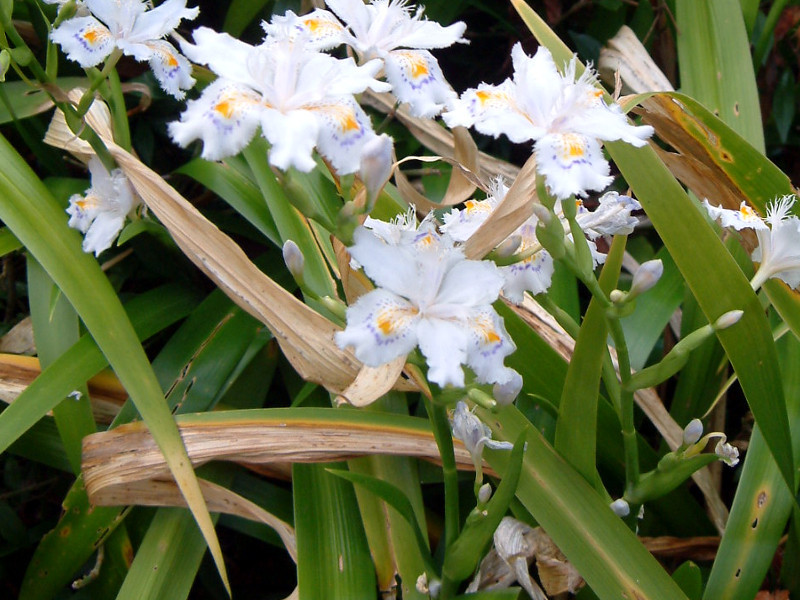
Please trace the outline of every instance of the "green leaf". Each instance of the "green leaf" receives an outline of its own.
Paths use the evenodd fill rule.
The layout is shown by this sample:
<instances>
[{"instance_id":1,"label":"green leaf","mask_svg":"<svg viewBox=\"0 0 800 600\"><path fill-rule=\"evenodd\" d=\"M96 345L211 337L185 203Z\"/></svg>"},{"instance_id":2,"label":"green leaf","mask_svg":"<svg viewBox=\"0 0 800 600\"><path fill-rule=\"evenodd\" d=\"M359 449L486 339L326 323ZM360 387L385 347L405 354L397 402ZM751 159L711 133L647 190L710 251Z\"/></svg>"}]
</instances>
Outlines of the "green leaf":
<instances>
[{"instance_id":1,"label":"green leaf","mask_svg":"<svg viewBox=\"0 0 800 600\"><path fill-rule=\"evenodd\" d=\"M681 91L696 98L764 154L764 137L758 93L750 55L749 40L738 0L676 0L677 44L681 81Z\"/></svg>"},{"instance_id":2,"label":"green leaf","mask_svg":"<svg viewBox=\"0 0 800 600\"><path fill-rule=\"evenodd\" d=\"M589 483L601 485L596 471L597 410L600 379L608 334L605 307L594 297L590 303L579 333L562 392L556 429L555 449L580 472ZM600 278L600 286L607 294L616 286L624 253L626 237L616 235Z\"/></svg>"},{"instance_id":3,"label":"green leaf","mask_svg":"<svg viewBox=\"0 0 800 600\"><path fill-rule=\"evenodd\" d=\"M703 590L702 579L702 575L699 567L694 563L690 561L686 561L672 573L672 577L690 600L701 600Z\"/></svg>"},{"instance_id":4,"label":"green leaf","mask_svg":"<svg viewBox=\"0 0 800 600\"><path fill-rule=\"evenodd\" d=\"M232 0L225 14L225 19L222 28L224 32L228 33L234 37L239 37L246 27L263 11L270 0Z\"/></svg>"},{"instance_id":5,"label":"green leaf","mask_svg":"<svg viewBox=\"0 0 800 600\"><path fill-rule=\"evenodd\" d=\"M329 473L355 484L363 487L395 509L412 528L419 552L426 560L426 568L432 573L436 572L426 538L419 526L415 511L410 501L403 491L390 483L366 474L337 469L326 469Z\"/></svg>"},{"instance_id":6,"label":"green leaf","mask_svg":"<svg viewBox=\"0 0 800 600\"><path fill-rule=\"evenodd\" d=\"M350 600L354 598L374 598L376 586L374 569L359 516L355 497L352 487L326 471L325 465L307 464L294 464L293 469L294 508L298 558L298 583L300 600Z\"/></svg>"},{"instance_id":7,"label":"green leaf","mask_svg":"<svg viewBox=\"0 0 800 600\"><path fill-rule=\"evenodd\" d=\"M446 552L442 569L442 575L445 580L457 584L471 575L475 570L481 558L482 549L488 545L501 521L506 514L509 506L516 492L522 466L522 462L525 445L525 436L523 432L516 441L510 455L507 468L499 485L484 509L474 509L467 518L466 522L459 536Z\"/></svg>"},{"instance_id":8,"label":"green leaf","mask_svg":"<svg viewBox=\"0 0 800 600\"><path fill-rule=\"evenodd\" d=\"M92 338L87 333L74 346L63 354L38 376L20 395L17 400L0 413L0 453L7 448L73 390L82 385L106 366L108 362ZM131 320L137 333L142 339L146 339L184 316L193 306L195 295L177 286L170 285L161 287L132 299L126 306Z\"/></svg>"},{"instance_id":9,"label":"green leaf","mask_svg":"<svg viewBox=\"0 0 800 600\"><path fill-rule=\"evenodd\" d=\"M4 256L12 252L21 248L22 246L21 242L15 237L13 233L6 228L0 228L0 256Z\"/></svg>"},{"instance_id":10,"label":"green leaf","mask_svg":"<svg viewBox=\"0 0 800 600\"><path fill-rule=\"evenodd\" d=\"M3 84L3 89L13 110L13 116L5 104L0 101L0 125L11 122L15 119L21 120L51 109L53 104L49 94L43 90L32 87L29 83L21 81L12 81ZM62 89L68 90L77 87L88 87L88 80L83 77L69 77L56 79L57 85Z\"/></svg>"},{"instance_id":11,"label":"green leaf","mask_svg":"<svg viewBox=\"0 0 800 600\"><path fill-rule=\"evenodd\" d=\"M19 239L50 275L75 309L116 372L165 455L168 465L188 503L208 543L223 580L227 580L220 548L196 478L176 426L168 409L149 362L127 317L114 291L94 258L82 252L80 234L68 227L62 211L47 189L4 137L0 137L0 159L5 167L0 173L0 218Z\"/></svg>"},{"instance_id":12,"label":"green leaf","mask_svg":"<svg viewBox=\"0 0 800 600\"><path fill-rule=\"evenodd\" d=\"M268 209L261 192L257 186L240 172L224 162L211 162L199 158L189 162L178 169L176 173L187 175L218 195L277 246L281 245L280 237L274 220Z\"/></svg>"}]
</instances>

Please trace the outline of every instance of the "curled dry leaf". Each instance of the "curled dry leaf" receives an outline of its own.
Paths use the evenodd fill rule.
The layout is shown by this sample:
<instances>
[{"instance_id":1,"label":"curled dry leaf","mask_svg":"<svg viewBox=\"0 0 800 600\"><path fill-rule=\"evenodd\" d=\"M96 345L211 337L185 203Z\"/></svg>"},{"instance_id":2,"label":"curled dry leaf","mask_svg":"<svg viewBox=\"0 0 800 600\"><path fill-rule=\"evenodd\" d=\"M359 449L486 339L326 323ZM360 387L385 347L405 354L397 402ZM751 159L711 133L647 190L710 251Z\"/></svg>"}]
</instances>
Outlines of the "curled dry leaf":
<instances>
[{"instance_id":1,"label":"curled dry leaf","mask_svg":"<svg viewBox=\"0 0 800 600\"><path fill-rule=\"evenodd\" d=\"M607 45L601 49L598 62L598 72L603 81L610 85L614 85L617 72L623 83L622 90L626 93L641 93L653 91L674 91L673 86L652 59L646 49L641 43L635 33L628 26L623 25L614 37L607 41Z\"/></svg>"},{"instance_id":2,"label":"curled dry leaf","mask_svg":"<svg viewBox=\"0 0 800 600\"><path fill-rule=\"evenodd\" d=\"M362 366L350 352L340 349L334 342L334 334L339 328L304 304L260 271L231 239L210 222L161 177L132 155L113 143L107 106L96 100L87 116L87 122L103 139L119 166L125 173L140 196L167 229L183 252L236 303L249 313L266 324L277 340L287 358L302 377L337 393L349 387ZM47 143L84 157L91 153L90 147L70 131L61 112L57 111L45 137Z\"/></svg>"},{"instance_id":3,"label":"curled dry leaf","mask_svg":"<svg viewBox=\"0 0 800 600\"><path fill-rule=\"evenodd\" d=\"M464 245L464 250L468 259L480 259L508 237L533 214L533 203L538 202L536 190L536 165L535 158L533 154L524 165L503 199L487 219L467 241Z\"/></svg>"},{"instance_id":4,"label":"curled dry leaf","mask_svg":"<svg viewBox=\"0 0 800 600\"><path fill-rule=\"evenodd\" d=\"M519 171L518 167L482 152L477 152L477 158L467 158L472 155L462 155L455 136L460 135L442 127L435 121L430 119L423 119L411 116L406 108L396 106L396 98L390 94L376 93L367 89L361 96L362 102L386 114L392 115L400 121L420 143L437 155L459 160L473 172L478 174L482 180L488 181L500 174L508 180L515 179ZM469 153L475 152L470 148ZM464 151L469 147L465 146Z\"/></svg>"},{"instance_id":5,"label":"curled dry leaf","mask_svg":"<svg viewBox=\"0 0 800 600\"><path fill-rule=\"evenodd\" d=\"M265 524L273 529L281 539L292 559L297 562L296 536L293 527L254 503L223 487L199 478L200 487L210 511L233 515ZM115 506L135 505L146 506L186 506L185 499L174 482L157 480L144 480L101 490L103 491L94 497L106 505Z\"/></svg>"}]
</instances>

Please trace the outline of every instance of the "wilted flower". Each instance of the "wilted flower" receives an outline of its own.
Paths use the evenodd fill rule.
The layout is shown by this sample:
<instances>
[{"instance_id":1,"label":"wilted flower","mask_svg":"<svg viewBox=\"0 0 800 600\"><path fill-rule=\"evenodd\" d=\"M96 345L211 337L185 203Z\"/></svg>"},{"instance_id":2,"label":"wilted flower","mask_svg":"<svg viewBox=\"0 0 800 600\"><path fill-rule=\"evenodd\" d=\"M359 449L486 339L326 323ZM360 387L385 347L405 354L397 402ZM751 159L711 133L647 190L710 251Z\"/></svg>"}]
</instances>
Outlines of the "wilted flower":
<instances>
[{"instance_id":1,"label":"wilted flower","mask_svg":"<svg viewBox=\"0 0 800 600\"><path fill-rule=\"evenodd\" d=\"M186 0L168 0L149 10L149 3L139 0L85 0L83 5L91 14L67 19L51 32L51 39L60 45L70 60L76 61L84 68L96 66L108 57L115 48L139 61L147 61L160 85L168 93L179 99L185 96L184 90L191 88L195 82L191 75L191 65L164 37L173 32L183 19L194 19L198 14L198 8L186 9Z\"/></svg>"},{"instance_id":2,"label":"wilted flower","mask_svg":"<svg viewBox=\"0 0 800 600\"><path fill-rule=\"evenodd\" d=\"M252 46L225 34L202 27L194 31L195 45L185 44L181 47L193 61L208 65L220 78L206 88L198 100L189 102L179 122L170 123L169 131L175 141L184 146L199 138L204 144L202 156L211 161L237 154L249 143L259 126L270 145L269 162L283 171L291 167L307 172L317 166L311 154L315 147L342 174L356 172L360 166L362 147L375 136L368 118L352 96L369 88L381 92L389 87L373 78L382 65L377 60L358 67L351 58L340 60L318 52L309 46L307 36L272 38L268 36L260 46Z\"/></svg>"},{"instance_id":3,"label":"wilted flower","mask_svg":"<svg viewBox=\"0 0 800 600\"><path fill-rule=\"evenodd\" d=\"M347 309L347 327L335 337L340 347L353 346L357 358L369 366L378 366L408 353L418 346L429 364L428 379L443 387L447 385L464 387L464 375L461 365L469 365L481 383L504 383L510 379L515 371L503 365L504 358L516 348L505 330L502 319L491 306L498 296L503 280L492 262L467 260L449 237L440 235L430 226L422 227L415 233L399 229L397 243L387 243L384 238L363 227L356 229L350 254L378 287L360 298Z\"/></svg>"},{"instance_id":4,"label":"wilted flower","mask_svg":"<svg viewBox=\"0 0 800 600\"><path fill-rule=\"evenodd\" d=\"M605 104L601 91L594 86L594 74L589 68L576 79L576 58L566 65L564 76L559 73L551 54L545 47L540 47L534 57L527 56L519 43L511 50L515 75L498 86L485 84L464 92L453 110L442 114L448 126L473 126L482 133L498 137L503 134L516 143L533 140L538 170L545 178L552 194L559 198L567 198L572 195L586 196L587 190L601 190L610 183L609 166L601 152L600 141L621 140L638 147L654 132L650 126L636 127L630 124L617 104Z\"/></svg>"},{"instance_id":5,"label":"wilted flower","mask_svg":"<svg viewBox=\"0 0 800 600\"><path fill-rule=\"evenodd\" d=\"M751 255L753 260L760 263L759 267L751 283L756 290L769 278L779 278L793 288L800 286L800 218L790 213L797 199L793 196L787 195L775 200L767 206L767 216L763 219L743 201L738 211L711 206L706 199L703 204L712 218L719 219L721 224L726 227L732 227L737 230L749 228L755 231L759 244Z\"/></svg>"},{"instance_id":6,"label":"wilted flower","mask_svg":"<svg viewBox=\"0 0 800 600\"><path fill-rule=\"evenodd\" d=\"M69 226L78 230L85 235L82 247L85 252L93 252L97 255L109 248L124 226L126 217L139 202L130 183L121 170L115 168L110 174L100 160L95 157L90 160L88 167L91 177L91 186L83 196L76 194L69 199L70 204L66 212L70 215Z\"/></svg>"},{"instance_id":7,"label":"wilted flower","mask_svg":"<svg viewBox=\"0 0 800 600\"><path fill-rule=\"evenodd\" d=\"M367 5L361 0L326 0L326 4L345 25L339 24L331 13L318 9L303 17L295 17L294 24L310 33L314 42L323 47L330 48L341 43L350 45L362 60L380 59L384 64L384 72L393 92L401 102L408 103L412 114L419 117L432 117L437 115L457 97L446 81L435 58L428 50L447 47L455 43L469 43L463 36L466 26L462 21L445 27L423 18L423 10L420 6L413 14L406 0L373 0Z\"/></svg>"},{"instance_id":8,"label":"wilted flower","mask_svg":"<svg viewBox=\"0 0 800 600\"><path fill-rule=\"evenodd\" d=\"M491 440L491 430L470 410L465 402L459 401L456 406L452 422L453 436L462 441L471 455L476 468L480 467L484 447L497 450L510 450L514 446L509 442L500 442Z\"/></svg>"},{"instance_id":9,"label":"wilted flower","mask_svg":"<svg viewBox=\"0 0 800 600\"><path fill-rule=\"evenodd\" d=\"M724 462L729 466L734 467L739 463L739 452L737 448L728 443L722 438L715 447L715 454Z\"/></svg>"}]
</instances>

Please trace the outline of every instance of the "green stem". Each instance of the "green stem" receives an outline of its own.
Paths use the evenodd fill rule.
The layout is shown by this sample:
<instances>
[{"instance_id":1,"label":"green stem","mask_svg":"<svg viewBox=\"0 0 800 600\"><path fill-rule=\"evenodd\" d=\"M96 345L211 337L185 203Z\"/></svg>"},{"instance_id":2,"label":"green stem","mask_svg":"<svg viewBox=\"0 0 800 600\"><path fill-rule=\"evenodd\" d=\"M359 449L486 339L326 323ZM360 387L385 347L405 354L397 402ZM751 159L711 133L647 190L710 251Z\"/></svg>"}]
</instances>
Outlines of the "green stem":
<instances>
[{"instance_id":1,"label":"green stem","mask_svg":"<svg viewBox=\"0 0 800 600\"><path fill-rule=\"evenodd\" d=\"M445 548L449 548L459 535L460 525L459 521L458 476L455 459L452 435L450 426L445 407L440 405L425 397L425 403L437 445L441 456L444 485L445 505L445 525L444 532Z\"/></svg>"},{"instance_id":2,"label":"green stem","mask_svg":"<svg viewBox=\"0 0 800 600\"><path fill-rule=\"evenodd\" d=\"M619 403L625 458L626 482L626 490L632 489L639 482L639 463L637 439L634 422L634 393L627 389L627 384L631 377L631 368L627 345L622 327L619 318L608 318L609 329L616 348L621 385Z\"/></svg>"},{"instance_id":3,"label":"green stem","mask_svg":"<svg viewBox=\"0 0 800 600\"><path fill-rule=\"evenodd\" d=\"M108 101L114 124L114 136L115 142L126 150L130 152L132 147L131 142L130 129L124 97L118 72L114 68L109 74L108 78L110 89Z\"/></svg>"},{"instance_id":4,"label":"green stem","mask_svg":"<svg viewBox=\"0 0 800 600\"><path fill-rule=\"evenodd\" d=\"M772 5L766 19L753 53L753 63L757 73L764 60L770 40L778 21L784 9L788 3L788 0L776 0Z\"/></svg>"},{"instance_id":5,"label":"green stem","mask_svg":"<svg viewBox=\"0 0 800 600\"><path fill-rule=\"evenodd\" d=\"M88 111L94 99L94 94L99 88L113 72L118 61L122 55L122 51L116 47L108 57L102 71L96 76L92 78L92 82L90 86L84 93L78 105L77 110L78 116L82 118Z\"/></svg>"},{"instance_id":6,"label":"green stem","mask_svg":"<svg viewBox=\"0 0 800 600\"><path fill-rule=\"evenodd\" d=\"M23 39L19 34L10 19L7 19L4 11L0 9L0 18L4 30L9 40L13 43L15 48L27 48L31 53L31 59L27 66L33 73L37 80L43 83L53 83L53 80L42 67L36 59L35 56Z\"/></svg>"}]
</instances>

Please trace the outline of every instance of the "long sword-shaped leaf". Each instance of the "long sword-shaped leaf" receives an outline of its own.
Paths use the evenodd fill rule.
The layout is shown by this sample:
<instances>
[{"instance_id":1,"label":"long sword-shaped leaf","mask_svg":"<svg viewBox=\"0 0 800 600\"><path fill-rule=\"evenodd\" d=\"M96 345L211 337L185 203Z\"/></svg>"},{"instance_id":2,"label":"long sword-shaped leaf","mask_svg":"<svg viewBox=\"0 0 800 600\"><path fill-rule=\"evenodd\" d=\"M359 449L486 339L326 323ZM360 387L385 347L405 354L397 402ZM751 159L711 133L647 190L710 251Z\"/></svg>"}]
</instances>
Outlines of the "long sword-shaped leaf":
<instances>
[{"instance_id":1,"label":"long sword-shaped leaf","mask_svg":"<svg viewBox=\"0 0 800 600\"><path fill-rule=\"evenodd\" d=\"M719 332L718 336L736 372L748 402L788 486L794 488L794 463L784 395L780 379L775 348L770 329L759 302L739 268L717 236L651 147L635 148L622 142L610 142L606 147L639 200L708 319L712 322L729 310L744 309L744 316L737 326ZM521 0L510 0L533 33L553 54L557 62L571 56L568 49L537 14Z\"/></svg>"},{"instance_id":2,"label":"long sword-shaped leaf","mask_svg":"<svg viewBox=\"0 0 800 600\"><path fill-rule=\"evenodd\" d=\"M0 161L5 165L0 175L0 218L35 257L70 301L116 372L160 446L181 489L205 537L227 587L227 578L220 548L198 484L175 425L148 360L128 319L114 291L96 261L80 249L80 234L68 228L61 209L41 182L5 138L0 138Z\"/></svg>"}]
</instances>

